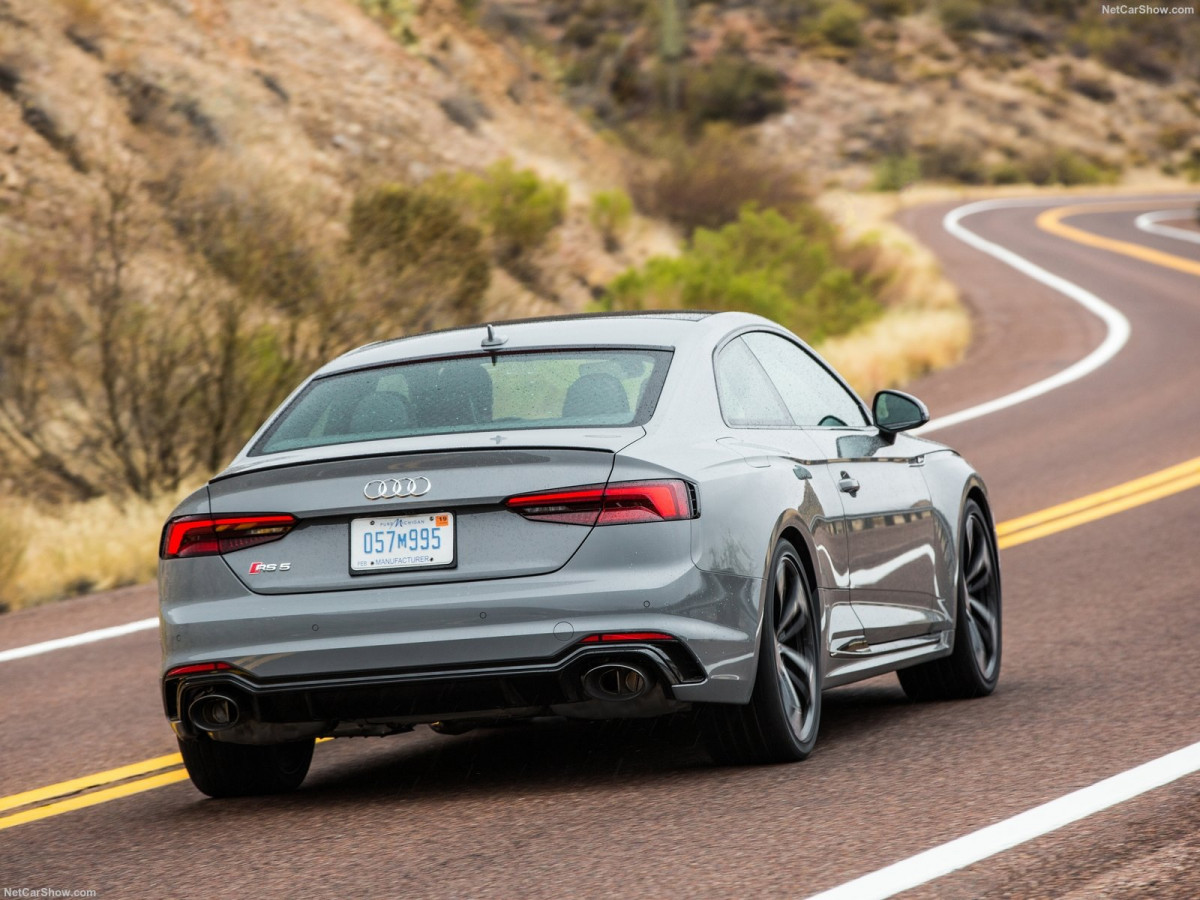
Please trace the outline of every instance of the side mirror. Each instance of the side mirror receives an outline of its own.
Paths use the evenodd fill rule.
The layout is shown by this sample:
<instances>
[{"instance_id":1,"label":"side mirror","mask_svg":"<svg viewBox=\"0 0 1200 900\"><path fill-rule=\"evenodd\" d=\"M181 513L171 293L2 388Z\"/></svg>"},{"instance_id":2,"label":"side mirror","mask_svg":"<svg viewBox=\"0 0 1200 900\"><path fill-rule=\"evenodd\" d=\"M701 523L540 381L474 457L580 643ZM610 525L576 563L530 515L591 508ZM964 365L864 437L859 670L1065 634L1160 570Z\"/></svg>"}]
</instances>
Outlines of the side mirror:
<instances>
[{"instance_id":1,"label":"side mirror","mask_svg":"<svg viewBox=\"0 0 1200 900\"><path fill-rule=\"evenodd\" d=\"M898 391L884 390L877 393L873 402L873 414L876 426L883 432L893 434L915 428L927 423L930 418L928 409L918 398Z\"/></svg>"}]
</instances>

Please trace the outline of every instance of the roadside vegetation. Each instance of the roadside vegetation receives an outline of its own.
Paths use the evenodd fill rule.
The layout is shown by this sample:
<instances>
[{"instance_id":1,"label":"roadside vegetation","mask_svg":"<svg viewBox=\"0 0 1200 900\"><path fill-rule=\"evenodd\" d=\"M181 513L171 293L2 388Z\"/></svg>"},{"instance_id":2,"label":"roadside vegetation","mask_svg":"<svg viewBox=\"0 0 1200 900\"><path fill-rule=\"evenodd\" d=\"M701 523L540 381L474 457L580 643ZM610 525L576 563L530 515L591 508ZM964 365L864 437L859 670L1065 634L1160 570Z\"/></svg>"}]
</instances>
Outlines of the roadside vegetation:
<instances>
[{"instance_id":1,"label":"roadside vegetation","mask_svg":"<svg viewBox=\"0 0 1200 900\"><path fill-rule=\"evenodd\" d=\"M1200 23L1164 17L1099 18L1094 9L1042 0L771 0L755 4L669 0L355 0L291 22L297 41L254 3L229 16L212 4L154 5L138 35L123 3L11 0L3 11L20 40L0 33L0 125L20 138L0 160L0 610L151 578L160 524L174 503L228 461L272 408L317 364L366 341L489 319L600 309L689 308L753 310L783 323L817 345L864 395L955 361L969 341L969 321L931 258L887 221L888 202L915 185L1107 185L1135 166L1200 181L1196 90Z\"/></svg>"},{"instance_id":2,"label":"roadside vegetation","mask_svg":"<svg viewBox=\"0 0 1200 900\"><path fill-rule=\"evenodd\" d=\"M1200 19L1194 15L1104 15L1101 5L1032 0L769 0L751 5L725 0L701 4L662 0L598 3L591 0L550 0L542 16L520 16L529 5L510 0L490 5L509 14L492 16L493 26L540 46L557 58L566 95L594 119L636 145L667 122L693 136L714 123L757 129L776 139L775 149L793 165L804 165L813 185L897 191L922 180L977 185L1022 183L1040 186L1113 183L1127 170L1153 167L1168 175L1200 179L1200 135L1195 127L1200 66Z\"/></svg>"},{"instance_id":3,"label":"roadside vegetation","mask_svg":"<svg viewBox=\"0 0 1200 900\"><path fill-rule=\"evenodd\" d=\"M481 172L438 176L420 184L382 183L359 190L341 222L320 222L314 203L264 173L230 168L224 158L191 159L148 185L124 171L104 172L90 208L79 213L80 242L9 240L0 256L0 459L7 489L0 510L0 603L7 607L144 580L153 574L158 528L175 501L227 462L272 408L311 370L335 354L377 338L381 321L395 335L479 321L493 272L503 268L534 284L541 274L531 255L544 246L565 218L564 187L503 160ZM162 270L159 239L164 230L185 252L189 267Z\"/></svg>"}]
</instances>

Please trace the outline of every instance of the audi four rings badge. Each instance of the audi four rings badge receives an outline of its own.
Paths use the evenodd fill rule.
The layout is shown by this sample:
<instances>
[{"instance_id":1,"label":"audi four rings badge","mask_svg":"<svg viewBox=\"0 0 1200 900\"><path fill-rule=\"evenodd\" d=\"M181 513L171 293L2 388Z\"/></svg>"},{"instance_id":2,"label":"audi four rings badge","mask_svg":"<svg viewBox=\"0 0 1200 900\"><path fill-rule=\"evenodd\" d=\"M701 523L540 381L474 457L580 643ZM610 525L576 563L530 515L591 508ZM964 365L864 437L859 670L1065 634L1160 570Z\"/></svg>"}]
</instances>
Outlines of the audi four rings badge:
<instances>
[{"instance_id":1,"label":"audi four rings badge","mask_svg":"<svg viewBox=\"0 0 1200 900\"><path fill-rule=\"evenodd\" d=\"M431 482L426 476L419 476L415 478L410 477L372 480L365 485L363 493L368 500L395 499L423 496L431 489Z\"/></svg>"}]
</instances>

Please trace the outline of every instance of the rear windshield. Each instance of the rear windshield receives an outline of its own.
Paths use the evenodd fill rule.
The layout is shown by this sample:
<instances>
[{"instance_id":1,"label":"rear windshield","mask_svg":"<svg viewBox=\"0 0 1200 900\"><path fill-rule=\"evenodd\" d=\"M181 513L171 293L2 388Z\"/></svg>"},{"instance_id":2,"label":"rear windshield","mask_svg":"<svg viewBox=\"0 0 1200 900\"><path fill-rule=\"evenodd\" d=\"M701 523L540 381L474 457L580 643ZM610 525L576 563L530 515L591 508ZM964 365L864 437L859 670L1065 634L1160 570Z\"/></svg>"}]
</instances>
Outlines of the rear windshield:
<instances>
[{"instance_id":1,"label":"rear windshield","mask_svg":"<svg viewBox=\"0 0 1200 900\"><path fill-rule=\"evenodd\" d=\"M289 405L251 451L251 456L342 443L439 434L543 428L612 427L644 424L653 413L671 357L670 351L631 349L586 349L582 350L509 353L408 363L330 375L315 380Z\"/></svg>"}]
</instances>

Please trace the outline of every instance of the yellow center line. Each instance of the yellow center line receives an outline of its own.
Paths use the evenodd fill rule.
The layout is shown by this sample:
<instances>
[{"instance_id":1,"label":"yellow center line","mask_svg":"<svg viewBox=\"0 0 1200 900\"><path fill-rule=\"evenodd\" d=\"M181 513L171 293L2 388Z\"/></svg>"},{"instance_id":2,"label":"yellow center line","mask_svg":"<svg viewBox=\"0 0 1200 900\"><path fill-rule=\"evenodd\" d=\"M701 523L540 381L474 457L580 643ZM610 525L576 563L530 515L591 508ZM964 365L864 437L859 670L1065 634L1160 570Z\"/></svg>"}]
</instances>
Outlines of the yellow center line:
<instances>
[{"instance_id":1,"label":"yellow center line","mask_svg":"<svg viewBox=\"0 0 1200 900\"><path fill-rule=\"evenodd\" d=\"M1138 244L1102 236L1065 224L1062 220L1067 217L1085 213L1104 212L1128 207L1118 205L1096 204L1081 204L1050 209L1040 214L1035 221L1040 229L1078 243L1106 250L1190 274L1200 276L1200 262L1171 254Z\"/></svg>"},{"instance_id":2,"label":"yellow center line","mask_svg":"<svg viewBox=\"0 0 1200 900\"><path fill-rule=\"evenodd\" d=\"M1200 456L1191 460L1077 499L1000 523L996 529L1000 549L1009 548L1078 526L1200 486ZM188 775L178 752L0 798L0 811L42 804L0 817L0 831L9 828L186 780ZM333 739L320 738L318 744Z\"/></svg>"},{"instance_id":3,"label":"yellow center line","mask_svg":"<svg viewBox=\"0 0 1200 900\"><path fill-rule=\"evenodd\" d=\"M102 790L75 796L50 804L29 809L0 818L0 830L2 830L79 809L186 780L189 776L183 767Z\"/></svg>"},{"instance_id":4,"label":"yellow center line","mask_svg":"<svg viewBox=\"0 0 1200 900\"><path fill-rule=\"evenodd\" d=\"M0 811L40 804L45 804L0 817L0 830L30 822L185 780L188 776L179 753L166 755L0 798ZM317 739L318 744L333 740L326 737ZM113 785L102 790L92 789Z\"/></svg>"},{"instance_id":5,"label":"yellow center line","mask_svg":"<svg viewBox=\"0 0 1200 900\"><path fill-rule=\"evenodd\" d=\"M1089 495L998 524L996 528L997 535L1002 539L1015 533L1067 517L1170 484L1200 473L1200 456L1191 460Z\"/></svg>"},{"instance_id":6,"label":"yellow center line","mask_svg":"<svg viewBox=\"0 0 1200 900\"><path fill-rule=\"evenodd\" d=\"M998 538L998 546L1002 549L1015 546L1082 525L1196 487L1200 486L1200 470L1195 472L1172 483L1162 484L1134 493L1122 496L1104 503L1015 532L1011 531Z\"/></svg>"},{"instance_id":7,"label":"yellow center line","mask_svg":"<svg viewBox=\"0 0 1200 900\"><path fill-rule=\"evenodd\" d=\"M182 764L181 754L175 753L116 768L5 797L0 797L0 811L12 809L62 797L147 774Z\"/></svg>"}]
</instances>

